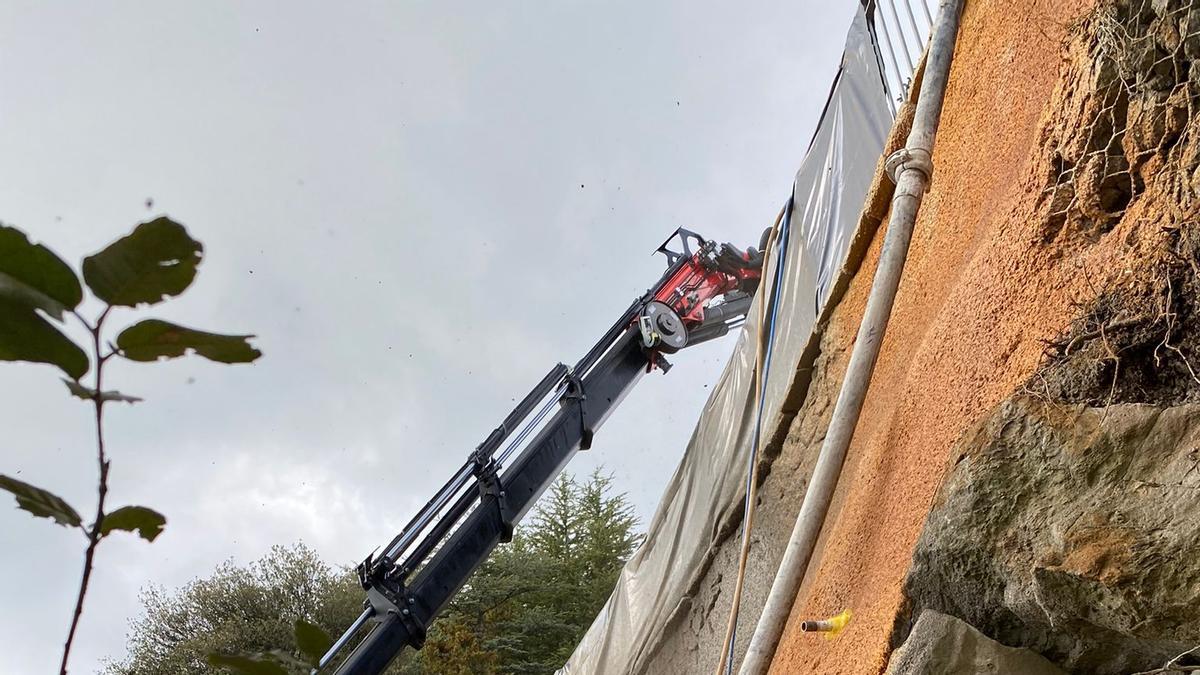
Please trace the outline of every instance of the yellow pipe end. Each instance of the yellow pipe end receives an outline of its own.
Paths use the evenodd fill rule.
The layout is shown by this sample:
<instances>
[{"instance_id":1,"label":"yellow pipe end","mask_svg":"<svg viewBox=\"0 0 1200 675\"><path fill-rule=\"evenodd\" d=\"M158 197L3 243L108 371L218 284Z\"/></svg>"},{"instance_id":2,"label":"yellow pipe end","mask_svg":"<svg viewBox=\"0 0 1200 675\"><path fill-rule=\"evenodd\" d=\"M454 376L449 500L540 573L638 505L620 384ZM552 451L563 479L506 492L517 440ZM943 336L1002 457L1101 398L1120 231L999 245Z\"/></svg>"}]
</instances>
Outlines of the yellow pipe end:
<instances>
[{"instance_id":1,"label":"yellow pipe end","mask_svg":"<svg viewBox=\"0 0 1200 675\"><path fill-rule=\"evenodd\" d=\"M825 639L832 639L846 627L852 618L852 613L848 608L838 615L831 617L827 620L831 626L829 630L825 632Z\"/></svg>"}]
</instances>

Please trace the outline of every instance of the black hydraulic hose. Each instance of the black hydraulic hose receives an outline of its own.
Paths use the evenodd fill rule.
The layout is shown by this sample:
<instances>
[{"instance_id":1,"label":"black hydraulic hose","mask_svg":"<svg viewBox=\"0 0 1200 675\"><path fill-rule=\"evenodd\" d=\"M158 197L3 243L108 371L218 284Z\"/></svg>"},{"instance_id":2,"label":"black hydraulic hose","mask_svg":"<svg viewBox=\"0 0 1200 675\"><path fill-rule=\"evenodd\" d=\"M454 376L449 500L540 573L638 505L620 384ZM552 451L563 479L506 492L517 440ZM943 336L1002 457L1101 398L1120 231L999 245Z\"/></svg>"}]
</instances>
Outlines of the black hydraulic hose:
<instances>
[{"instance_id":1,"label":"black hydraulic hose","mask_svg":"<svg viewBox=\"0 0 1200 675\"><path fill-rule=\"evenodd\" d=\"M405 578L413 572L437 546L449 532L462 518L479 499L478 491L469 489L462 492L458 499L412 551L404 561L401 567L402 578Z\"/></svg>"},{"instance_id":2,"label":"black hydraulic hose","mask_svg":"<svg viewBox=\"0 0 1200 675\"><path fill-rule=\"evenodd\" d=\"M445 503L448 494L456 492L469 482L470 471L475 461L471 457L453 476L418 512L401 531L384 549L384 557L394 562ZM514 408L504 420L477 448L476 452L479 457L488 457L520 424L529 414L537 403L541 400L566 376L568 369L564 364L558 363L542 379Z\"/></svg>"},{"instance_id":3,"label":"black hydraulic hose","mask_svg":"<svg viewBox=\"0 0 1200 675\"><path fill-rule=\"evenodd\" d=\"M634 302L608 330L604 335L575 366L573 372L574 376L582 377L603 355L632 322L636 317L644 301L640 299Z\"/></svg>"},{"instance_id":4,"label":"black hydraulic hose","mask_svg":"<svg viewBox=\"0 0 1200 675\"><path fill-rule=\"evenodd\" d=\"M559 362L527 395L477 449L476 454L481 461L491 457L494 452L530 414L535 406L556 386L561 382L568 372L567 367ZM473 490L468 489L460 494L458 499L425 536L404 562L402 566L402 575L407 576L433 551L441 540L468 511L477 500L478 494Z\"/></svg>"},{"instance_id":5,"label":"black hydraulic hose","mask_svg":"<svg viewBox=\"0 0 1200 675\"><path fill-rule=\"evenodd\" d=\"M384 549L383 557L394 561L428 523L434 513L439 510L449 496L461 489L471 477L471 462L467 461L456 471L454 475L410 520Z\"/></svg>"},{"instance_id":6,"label":"black hydraulic hose","mask_svg":"<svg viewBox=\"0 0 1200 675\"><path fill-rule=\"evenodd\" d=\"M406 645L409 637L399 618L393 614L387 614L355 648L339 668L338 673L381 673L385 670L401 648Z\"/></svg>"},{"instance_id":7,"label":"black hydraulic hose","mask_svg":"<svg viewBox=\"0 0 1200 675\"><path fill-rule=\"evenodd\" d=\"M530 413L538 402L542 400L568 373L567 367L560 362L542 379L510 413L504 420L477 449L480 456L489 456L511 434Z\"/></svg>"},{"instance_id":8,"label":"black hydraulic hose","mask_svg":"<svg viewBox=\"0 0 1200 675\"><path fill-rule=\"evenodd\" d=\"M688 332L688 346L700 344L725 335L733 328L741 324L732 324L728 322L743 318L748 312L754 296L743 294L718 305L712 306L705 309L703 322Z\"/></svg>"},{"instance_id":9,"label":"black hydraulic hose","mask_svg":"<svg viewBox=\"0 0 1200 675\"><path fill-rule=\"evenodd\" d=\"M700 329L712 323L723 323L732 319L744 317L749 310L754 296L744 294L732 299L726 298L725 302L705 308L704 313L704 320Z\"/></svg>"},{"instance_id":10,"label":"black hydraulic hose","mask_svg":"<svg viewBox=\"0 0 1200 675\"><path fill-rule=\"evenodd\" d=\"M564 364L557 364L514 409L477 449L480 456L489 456L529 414L533 408L568 372ZM688 258L681 258L671 265L656 284L630 306L583 358L576 365L574 373L580 377L606 352L637 316L643 306L677 270L687 263ZM402 574L410 574L432 551L438 543L469 510L475 501L475 494L469 490L462 493L452 507L439 519L437 524L403 563ZM745 316L752 302L752 295L743 294L705 310L705 322L693 332L689 344L698 344L727 334L729 327L724 322ZM389 551L426 512L429 508L456 479L452 480L426 505L385 551ZM401 551L387 557L395 561ZM421 529L429 523L421 523Z\"/></svg>"},{"instance_id":11,"label":"black hydraulic hose","mask_svg":"<svg viewBox=\"0 0 1200 675\"><path fill-rule=\"evenodd\" d=\"M503 515L491 507L498 504L496 496L484 495L483 507L471 510L452 532L439 545L418 573L400 591L401 597L375 604L374 620L376 624L338 668L339 675L379 675L402 650L422 643L426 629L503 539L505 521ZM514 524L524 515L580 446L582 440L600 425L646 371L647 359L639 344L637 328L629 328L590 373L582 387L591 394L585 399L573 399L551 418L503 475Z\"/></svg>"},{"instance_id":12,"label":"black hydraulic hose","mask_svg":"<svg viewBox=\"0 0 1200 675\"><path fill-rule=\"evenodd\" d=\"M691 258L682 256L672 263L656 283L629 307L570 371L560 363L537 385L478 447L471 458L389 545L384 556L393 564L443 508L451 495L458 494L457 499L416 546L402 564L401 572L406 578L430 556L436 556L431 564L438 566L439 574L460 574L461 570L447 569L435 550L447 540L459 536L450 532L465 518L469 520L463 527L484 527L485 521L476 521L471 509L480 497L475 491L462 489L480 463L492 459L492 454L546 396L568 375L583 380L604 359L599 372L601 386L597 417L589 421L584 420L582 400L577 401L580 424L588 425L572 431L577 437L569 441L571 433L546 436L545 428L531 443L539 448L539 458L549 452L574 451L624 395L624 391L645 371L645 358L640 350L609 354L618 344L629 345L637 331L631 327L642 309ZM384 616L374 615L377 623L339 668L338 673L380 673L412 637L405 621L413 621L412 616L401 617L390 612ZM355 627L340 639L320 661L328 664L361 623L356 621ZM429 586L422 573L412 582L435 593L445 593L450 587ZM425 620L434 619L441 606L433 606ZM525 468L521 468L516 481L528 480ZM548 424L562 426L567 420L556 417ZM604 388L621 384L620 390L610 390L605 397ZM523 462L532 446L528 446L518 462ZM371 618L372 613L369 607L362 616ZM531 470L546 470L543 464ZM401 612L408 615L410 609L402 607ZM531 494L535 487L527 486Z\"/></svg>"}]
</instances>

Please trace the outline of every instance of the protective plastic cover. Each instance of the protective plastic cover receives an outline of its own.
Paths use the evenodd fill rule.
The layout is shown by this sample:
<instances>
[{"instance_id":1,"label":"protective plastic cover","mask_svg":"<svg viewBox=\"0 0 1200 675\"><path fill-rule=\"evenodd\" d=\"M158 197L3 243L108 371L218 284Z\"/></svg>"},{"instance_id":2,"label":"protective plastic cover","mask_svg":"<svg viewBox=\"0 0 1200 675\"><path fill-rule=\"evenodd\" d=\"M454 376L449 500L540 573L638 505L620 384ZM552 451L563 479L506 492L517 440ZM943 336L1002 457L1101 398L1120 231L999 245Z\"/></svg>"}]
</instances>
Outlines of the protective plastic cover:
<instances>
[{"instance_id":1,"label":"protective plastic cover","mask_svg":"<svg viewBox=\"0 0 1200 675\"><path fill-rule=\"evenodd\" d=\"M697 582L733 518L739 520L755 423L753 387L759 305L771 291L778 258L773 256L763 273L764 282L727 366L705 406L681 462L664 493L642 544L623 569L611 596L559 675L596 675L641 672L663 636L669 620ZM843 263L892 120L864 10L860 7L849 32L844 55L820 123L794 182L783 280L778 292L779 309L770 372L765 388L764 436L775 426L803 350L813 335L814 325Z\"/></svg>"}]
</instances>

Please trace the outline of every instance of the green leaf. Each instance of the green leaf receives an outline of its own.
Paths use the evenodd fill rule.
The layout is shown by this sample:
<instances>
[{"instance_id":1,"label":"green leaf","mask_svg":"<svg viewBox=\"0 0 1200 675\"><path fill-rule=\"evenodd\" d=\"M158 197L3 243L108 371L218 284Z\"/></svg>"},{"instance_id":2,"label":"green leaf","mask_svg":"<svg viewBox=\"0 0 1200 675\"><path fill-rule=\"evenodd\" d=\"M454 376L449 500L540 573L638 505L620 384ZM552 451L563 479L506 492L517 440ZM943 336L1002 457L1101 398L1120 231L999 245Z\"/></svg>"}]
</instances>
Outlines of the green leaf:
<instances>
[{"instance_id":1,"label":"green leaf","mask_svg":"<svg viewBox=\"0 0 1200 675\"><path fill-rule=\"evenodd\" d=\"M66 310L75 308L82 301L82 289L73 269L46 246L32 244L24 232L13 227L0 224L0 298L7 298L42 310L61 321Z\"/></svg>"},{"instance_id":2,"label":"green leaf","mask_svg":"<svg viewBox=\"0 0 1200 675\"><path fill-rule=\"evenodd\" d=\"M145 541L153 542L165 527L166 519L159 513L149 508L137 506L125 506L106 514L101 521L100 533L102 537L118 530L138 533Z\"/></svg>"},{"instance_id":3,"label":"green leaf","mask_svg":"<svg viewBox=\"0 0 1200 675\"><path fill-rule=\"evenodd\" d=\"M327 652L332 643L330 636L322 629L312 624L302 620L296 620L294 630L296 644L301 653L308 657L313 665L319 662L320 658Z\"/></svg>"},{"instance_id":4,"label":"green leaf","mask_svg":"<svg viewBox=\"0 0 1200 675\"><path fill-rule=\"evenodd\" d=\"M160 358L173 358L182 356L191 351L211 360L223 363L249 363L261 356L261 352L247 342L255 335L223 335L199 331L156 319L149 319L137 323L121 332L116 341L117 347L123 356L135 361L153 361Z\"/></svg>"},{"instance_id":5,"label":"green leaf","mask_svg":"<svg viewBox=\"0 0 1200 675\"><path fill-rule=\"evenodd\" d=\"M80 378L88 371L89 361L85 352L50 323L37 313L31 306L6 298L0 298L0 361L24 361L54 364L74 380Z\"/></svg>"},{"instance_id":6,"label":"green leaf","mask_svg":"<svg viewBox=\"0 0 1200 675\"><path fill-rule=\"evenodd\" d=\"M165 217L139 224L132 233L114 242L101 251L84 259L82 269L84 279L95 295L109 304L132 307L141 304L155 304L167 297L177 296L191 284L202 256L203 245L190 237L183 226Z\"/></svg>"},{"instance_id":7,"label":"green leaf","mask_svg":"<svg viewBox=\"0 0 1200 675\"><path fill-rule=\"evenodd\" d=\"M264 658L212 653L207 656L208 663L213 666L226 668L240 674L247 675L288 675L287 669L275 662Z\"/></svg>"},{"instance_id":8,"label":"green leaf","mask_svg":"<svg viewBox=\"0 0 1200 675\"><path fill-rule=\"evenodd\" d=\"M96 390L85 386L76 381L74 381L63 378L63 381L71 393L78 398L91 401L96 399ZM100 401L111 401L133 403L144 401L139 397L123 394L117 390L103 391L100 395Z\"/></svg>"},{"instance_id":9,"label":"green leaf","mask_svg":"<svg viewBox=\"0 0 1200 675\"><path fill-rule=\"evenodd\" d=\"M59 524L66 526L79 526L82 521L78 513L68 504L64 500L49 492L13 478L0 474L0 488L8 491L15 496L18 507L38 517L51 518Z\"/></svg>"}]
</instances>

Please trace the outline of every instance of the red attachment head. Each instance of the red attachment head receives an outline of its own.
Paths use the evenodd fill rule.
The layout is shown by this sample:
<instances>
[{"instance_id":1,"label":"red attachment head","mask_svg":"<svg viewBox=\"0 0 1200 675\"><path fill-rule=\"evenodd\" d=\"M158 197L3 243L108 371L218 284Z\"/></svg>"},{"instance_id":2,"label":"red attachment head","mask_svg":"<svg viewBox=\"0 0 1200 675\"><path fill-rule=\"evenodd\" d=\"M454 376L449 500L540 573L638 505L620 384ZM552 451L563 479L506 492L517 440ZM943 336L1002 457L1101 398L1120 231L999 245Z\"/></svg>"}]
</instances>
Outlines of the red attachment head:
<instances>
[{"instance_id":1,"label":"red attachment head","mask_svg":"<svg viewBox=\"0 0 1200 675\"><path fill-rule=\"evenodd\" d=\"M748 252L743 252L727 244L720 246L688 230L680 229L657 250L668 257L668 262L673 266L682 260L682 264L660 287L653 299L672 307L688 329L704 321L704 310L711 301L733 290L755 288L761 276L761 254L756 258ZM680 236L683 248L683 253L668 250L666 246L676 236ZM695 252L689 244L694 241L697 245Z\"/></svg>"},{"instance_id":2,"label":"red attachment head","mask_svg":"<svg viewBox=\"0 0 1200 675\"><path fill-rule=\"evenodd\" d=\"M728 244L718 245L690 231L679 229L657 250L667 256L669 268L659 283L646 298L636 321L642 335L642 343L651 355L648 369L669 367L662 357L662 353L672 353L698 341L702 342L725 334L732 325L728 322L744 315L760 279L763 255L751 248L746 253ZM730 304L732 296L726 297L717 316L706 317L706 311L714 299L741 290L734 305ZM678 235L683 252L670 250L666 247Z\"/></svg>"}]
</instances>

